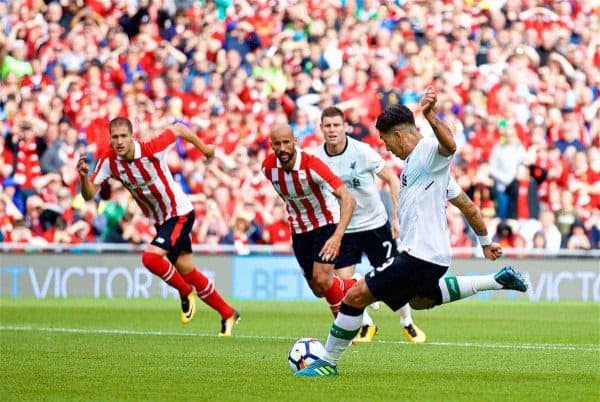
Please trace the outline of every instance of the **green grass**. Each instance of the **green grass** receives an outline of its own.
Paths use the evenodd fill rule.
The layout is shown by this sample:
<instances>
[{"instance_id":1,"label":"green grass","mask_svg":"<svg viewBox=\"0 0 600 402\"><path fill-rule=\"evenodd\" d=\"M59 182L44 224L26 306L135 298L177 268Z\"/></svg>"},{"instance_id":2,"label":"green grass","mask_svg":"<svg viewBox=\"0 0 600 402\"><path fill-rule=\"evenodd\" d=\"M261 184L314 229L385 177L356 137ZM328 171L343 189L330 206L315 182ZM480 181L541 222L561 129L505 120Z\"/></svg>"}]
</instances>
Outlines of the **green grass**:
<instances>
[{"instance_id":1,"label":"green grass","mask_svg":"<svg viewBox=\"0 0 600 402\"><path fill-rule=\"evenodd\" d=\"M0 299L0 400L96 400L297 401L397 401L401 400L428 401L600 400L600 305L589 303L539 303L464 301L425 312L415 312L415 320L428 336L428 345L413 345L405 343L399 329L397 316L384 307L373 315L380 328L375 342L351 347L340 362L340 377L321 379L294 378L286 363L287 352L295 338L311 336L324 340L332 320L323 302L236 302L243 317L232 338L218 338L219 316L203 306L191 324L183 327L178 321L178 306L176 300L74 299L58 300Z\"/></svg>"}]
</instances>

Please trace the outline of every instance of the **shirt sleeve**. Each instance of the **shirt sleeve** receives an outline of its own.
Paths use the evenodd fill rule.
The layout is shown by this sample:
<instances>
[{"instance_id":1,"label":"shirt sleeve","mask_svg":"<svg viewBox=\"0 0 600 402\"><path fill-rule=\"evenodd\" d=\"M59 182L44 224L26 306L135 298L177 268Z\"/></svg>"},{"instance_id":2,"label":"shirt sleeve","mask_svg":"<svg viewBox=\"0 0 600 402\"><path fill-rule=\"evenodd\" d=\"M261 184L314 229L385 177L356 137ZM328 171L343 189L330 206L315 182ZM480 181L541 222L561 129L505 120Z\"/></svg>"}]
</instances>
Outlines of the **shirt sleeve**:
<instances>
[{"instance_id":1,"label":"shirt sleeve","mask_svg":"<svg viewBox=\"0 0 600 402\"><path fill-rule=\"evenodd\" d=\"M458 184L453 177L450 177L450 178L447 189L447 200L451 200L457 197L461 194L462 190L460 186Z\"/></svg>"},{"instance_id":2,"label":"shirt sleeve","mask_svg":"<svg viewBox=\"0 0 600 402\"><path fill-rule=\"evenodd\" d=\"M110 161L108 157L102 157L97 164L95 169L91 177L91 182L95 185L99 185L111 177Z\"/></svg>"},{"instance_id":3,"label":"shirt sleeve","mask_svg":"<svg viewBox=\"0 0 600 402\"><path fill-rule=\"evenodd\" d=\"M142 155L147 156L153 155L167 150L171 146L175 143L176 137L174 133L170 130L166 130L160 134L160 135L145 143L141 143Z\"/></svg>"},{"instance_id":4,"label":"shirt sleeve","mask_svg":"<svg viewBox=\"0 0 600 402\"><path fill-rule=\"evenodd\" d=\"M334 173L323 161L315 156L312 156L309 168L312 173L310 174L318 184L322 187L327 188L331 191L334 191L343 185L341 178Z\"/></svg>"},{"instance_id":5,"label":"shirt sleeve","mask_svg":"<svg viewBox=\"0 0 600 402\"><path fill-rule=\"evenodd\" d=\"M444 156L439 153L439 143L435 137L428 137L421 140L417 146L419 147L419 159L426 171L434 173L447 168L450 164L453 155Z\"/></svg>"},{"instance_id":6,"label":"shirt sleeve","mask_svg":"<svg viewBox=\"0 0 600 402\"><path fill-rule=\"evenodd\" d=\"M385 166L385 162L379 153L378 153L372 148L367 144L365 144L364 155L365 156L366 168L368 171L372 171L376 174L380 172Z\"/></svg>"}]
</instances>

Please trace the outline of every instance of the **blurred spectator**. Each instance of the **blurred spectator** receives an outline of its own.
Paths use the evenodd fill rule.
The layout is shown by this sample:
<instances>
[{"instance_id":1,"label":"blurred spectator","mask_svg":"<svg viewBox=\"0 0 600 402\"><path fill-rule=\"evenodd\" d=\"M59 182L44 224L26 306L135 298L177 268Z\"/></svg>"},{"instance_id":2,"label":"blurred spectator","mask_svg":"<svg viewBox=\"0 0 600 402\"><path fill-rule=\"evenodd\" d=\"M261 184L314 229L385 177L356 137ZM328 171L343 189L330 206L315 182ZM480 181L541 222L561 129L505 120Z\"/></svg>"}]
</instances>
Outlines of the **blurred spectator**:
<instances>
[{"instance_id":1,"label":"blurred spectator","mask_svg":"<svg viewBox=\"0 0 600 402\"><path fill-rule=\"evenodd\" d=\"M500 244L504 248L524 248L525 243L524 240L520 234L514 232L512 226L505 222L500 222L496 230L496 234L494 237L494 241Z\"/></svg>"},{"instance_id":2,"label":"blurred spectator","mask_svg":"<svg viewBox=\"0 0 600 402\"><path fill-rule=\"evenodd\" d=\"M551 211L542 211L540 218L541 226L541 230L546 240L546 250L552 253L557 253L561 247L561 234L556 225L555 224L555 214Z\"/></svg>"},{"instance_id":3,"label":"blurred spectator","mask_svg":"<svg viewBox=\"0 0 600 402\"><path fill-rule=\"evenodd\" d=\"M546 248L546 240L544 235L543 232L536 232L534 235L532 243L532 248L538 250L545 250Z\"/></svg>"},{"instance_id":4,"label":"blurred spectator","mask_svg":"<svg viewBox=\"0 0 600 402\"><path fill-rule=\"evenodd\" d=\"M43 241L43 234L56 241L137 241L155 230L121 197L118 186L106 186L97 199L84 204L79 196L73 164L82 154L95 163L109 147L108 122L117 115L131 118L137 137L143 140L178 118L187 121L202 139L217 146L217 156L207 166L189 147L178 145L170 151L169 166L184 189L193 196L198 221L192 233L194 243L219 243L228 233L228 224L239 212L253 214L256 225L265 226L265 240L285 239L277 208L270 212L277 197L259 177L260 162L269 151L269 132L274 123L291 122L303 148L312 149L323 144L318 120L322 109L335 103L346 111L350 135L378 149L398 174L404 163L390 156L379 142L373 123L382 107L399 102L413 109L424 135L433 135L417 109L420 95L429 84L438 89L440 118L450 124L460 145L452 169L463 190L478 204L490 226L513 216L512 228L501 227L506 245L541 244L534 233L542 231L547 250L567 245L573 223L581 222L593 248L598 248L600 191L600 7L589 1L480 2L476 8L469 2L418 1L318 2L221 1L51 2L16 0L0 3L0 172L4 209L0 208L0 230L5 241L14 238ZM60 216L44 231L39 217L48 207ZM467 242L459 222L449 215L455 243Z\"/></svg>"},{"instance_id":5,"label":"blurred spectator","mask_svg":"<svg viewBox=\"0 0 600 402\"><path fill-rule=\"evenodd\" d=\"M265 243L275 245L289 245L291 241L291 232L288 220L286 215L285 208L282 204L278 203L273 206L272 215L271 213L272 219L264 226L263 237Z\"/></svg>"},{"instance_id":6,"label":"blurred spectator","mask_svg":"<svg viewBox=\"0 0 600 402\"><path fill-rule=\"evenodd\" d=\"M567 249L578 249L587 250L591 249L591 244L589 239L585 232L585 226L580 222L575 222L571 227L566 246Z\"/></svg>"},{"instance_id":7,"label":"blurred spectator","mask_svg":"<svg viewBox=\"0 0 600 402\"><path fill-rule=\"evenodd\" d=\"M350 107L347 111L348 135L357 140L362 141L369 135L369 130L367 126L361 122L361 112L359 108L355 107Z\"/></svg>"},{"instance_id":8,"label":"blurred spectator","mask_svg":"<svg viewBox=\"0 0 600 402\"><path fill-rule=\"evenodd\" d=\"M261 227L255 222L251 214L241 212L233 216L230 229L227 233L221 240L221 244L229 244L234 245L238 254L248 254L249 252L247 246L253 244L257 244L261 241L263 236Z\"/></svg>"},{"instance_id":9,"label":"blurred spectator","mask_svg":"<svg viewBox=\"0 0 600 402\"><path fill-rule=\"evenodd\" d=\"M563 237L566 240L571 230L572 225L578 220L578 213L573 202L573 194L568 191L563 191L561 197L561 207L556 213L556 218L557 226Z\"/></svg>"},{"instance_id":10,"label":"blurred spectator","mask_svg":"<svg viewBox=\"0 0 600 402\"><path fill-rule=\"evenodd\" d=\"M510 199L510 195L507 191L507 187L512 183L516 176L518 167L525 157L525 150L518 137L515 128L505 121L499 122L500 134L500 142L494 146L491 153L490 160L490 174L494 181L494 196L496 203L496 211L499 218L504 219L509 216Z\"/></svg>"},{"instance_id":11,"label":"blurred spectator","mask_svg":"<svg viewBox=\"0 0 600 402\"><path fill-rule=\"evenodd\" d=\"M526 166L522 164L517 169L516 178L509 186L506 191L511 197L509 213L509 218L524 219L538 219L540 210L539 185L546 179L547 173L545 170L537 166Z\"/></svg>"}]
</instances>

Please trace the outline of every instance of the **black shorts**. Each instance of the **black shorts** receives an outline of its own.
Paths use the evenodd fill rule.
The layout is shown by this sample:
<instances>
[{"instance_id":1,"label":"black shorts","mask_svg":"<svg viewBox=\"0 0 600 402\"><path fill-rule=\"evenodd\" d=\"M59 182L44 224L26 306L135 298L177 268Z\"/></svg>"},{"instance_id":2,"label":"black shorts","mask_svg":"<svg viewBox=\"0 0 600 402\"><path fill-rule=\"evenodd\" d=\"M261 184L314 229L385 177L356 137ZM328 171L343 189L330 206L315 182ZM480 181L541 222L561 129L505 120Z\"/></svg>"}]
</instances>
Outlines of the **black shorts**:
<instances>
[{"instance_id":1,"label":"black shorts","mask_svg":"<svg viewBox=\"0 0 600 402\"><path fill-rule=\"evenodd\" d=\"M380 267L374 269L365 275L365 281L374 298L382 301L395 311L417 296L434 300L440 300L441 294L438 283L447 271L448 267L437 265L417 258L403 252L396 257L390 260Z\"/></svg>"},{"instance_id":2,"label":"black shorts","mask_svg":"<svg viewBox=\"0 0 600 402\"><path fill-rule=\"evenodd\" d=\"M332 261L327 261L322 259L319 254L325 243L331 236L336 231L336 224L330 224L305 233L292 234L292 243L295 256L300 266L303 270L305 278L308 280L312 280L313 266L314 262L319 262L329 264L335 264L335 259Z\"/></svg>"},{"instance_id":3,"label":"black shorts","mask_svg":"<svg viewBox=\"0 0 600 402\"><path fill-rule=\"evenodd\" d=\"M377 267L381 265L390 258L398 255L396 240L393 239L389 222L382 226L374 229L361 232L347 233L343 237L340 248L340 252L335 264L336 269L343 268L357 264L361 262L363 252L366 254L372 267Z\"/></svg>"},{"instance_id":4,"label":"black shorts","mask_svg":"<svg viewBox=\"0 0 600 402\"><path fill-rule=\"evenodd\" d=\"M151 244L168 251L167 256L168 260L174 265L181 253L189 253L192 251L190 234L195 220L195 213L192 211L186 215L179 216L171 218L166 221L161 225L155 225L157 233L156 237L152 240Z\"/></svg>"}]
</instances>

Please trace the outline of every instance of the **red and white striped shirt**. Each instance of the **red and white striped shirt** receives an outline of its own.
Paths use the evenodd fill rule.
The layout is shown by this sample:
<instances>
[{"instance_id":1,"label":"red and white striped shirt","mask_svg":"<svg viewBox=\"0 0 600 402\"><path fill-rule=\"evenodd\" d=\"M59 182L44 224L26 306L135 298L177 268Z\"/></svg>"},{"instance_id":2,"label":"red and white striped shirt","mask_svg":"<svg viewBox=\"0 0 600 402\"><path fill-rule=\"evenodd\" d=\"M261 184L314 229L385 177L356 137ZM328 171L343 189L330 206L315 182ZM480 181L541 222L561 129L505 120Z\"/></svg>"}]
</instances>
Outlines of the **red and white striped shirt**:
<instances>
[{"instance_id":1,"label":"red and white striped shirt","mask_svg":"<svg viewBox=\"0 0 600 402\"><path fill-rule=\"evenodd\" d=\"M316 156L297 150L296 162L292 170L287 171L282 168L280 162L273 153L263 161L262 168L263 172L273 185L276 191L286 203L289 216L288 220L293 233L305 233L329 224L338 224L340 216L340 209L339 204L332 192L344 184L342 180L332 172L328 166Z\"/></svg>"},{"instance_id":2,"label":"red and white striped shirt","mask_svg":"<svg viewBox=\"0 0 600 402\"><path fill-rule=\"evenodd\" d=\"M157 137L148 142L141 143L134 140L135 151L133 160L129 162L117 156L113 149L106 151L100 159L91 177L93 184L99 185L110 177L120 181L130 192L145 215L154 221L158 226L173 217L185 215L193 209L191 202L179 185L174 179L167 165L166 156L169 148L175 141L176 137L172 131L166 130Z\"/></svg>"}]
</instances>

